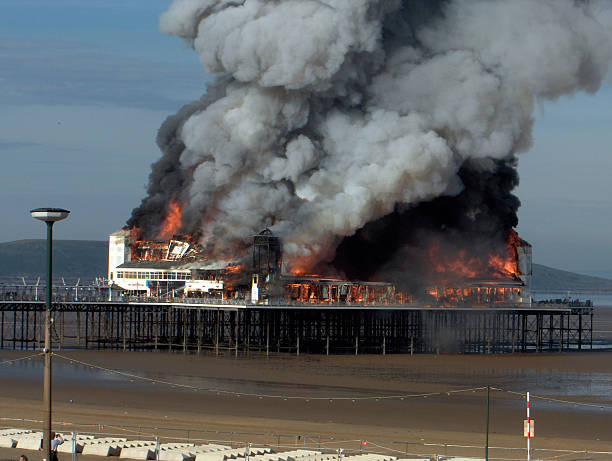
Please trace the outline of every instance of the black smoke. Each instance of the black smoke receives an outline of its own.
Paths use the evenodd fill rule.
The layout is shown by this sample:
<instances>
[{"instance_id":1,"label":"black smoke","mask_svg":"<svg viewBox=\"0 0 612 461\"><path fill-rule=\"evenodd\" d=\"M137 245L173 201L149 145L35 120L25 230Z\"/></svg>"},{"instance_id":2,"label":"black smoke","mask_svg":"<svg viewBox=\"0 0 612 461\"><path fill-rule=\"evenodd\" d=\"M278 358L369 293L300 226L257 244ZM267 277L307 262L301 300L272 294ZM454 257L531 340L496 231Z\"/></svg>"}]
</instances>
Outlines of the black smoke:
<instances>
[{"instance_id":1,"label":"black smoke","mask_svg":"<svg viewBox=\"0 0 612 461\"><path fill-rule=\"evenodd\" d=\"M519 182L515 158L504 161L469 162L460 167L459 176L464 186L462 192L455 196L445 196L414 206L399 204L393 213L368 223L351 236L344 238L338 247L332 264L339 271L345 274L349 279L392 281L404 288L416 288L435 282L437 275L432 273L428 250L435 244L440 246L442 252L451 253L460 249L478 257L485 257L491 253L503 254L509 234L518 223L517 212L521 202L512 192Z\"/></svg>"},{"instance_id":2,"label":"black smoke","mask_svg":"<svg viewBox=\"0 0 612 461\"><path fill-rule=\"evenodd\" d=\"M147 238L154 238L172 200L184 204L181 232L195 234L211 259L220 261L248 255L253 235L268 227L283 240L287 271L310 270L328 264L351 279L395 281L399 284L421 286L438 276L431 268L432 247L441 255L462 252L477 258L503 253L510 232L517 223L518 199L511 193L518 183L515 156L530 149L535 105L580 91L596 92L607 74L612 55L610 2L563 0L373 0L322 2L314 0L226 2L174 0L159 20L162 32L183 38L193 47L207 72L216 78L202 99L186 106L164 123L157 138L163 157L153 165L146 197L127 223L142 229Z\"/></svg>"},{"instance_id":3,"label":"black smoke","mask_svg":"<svg viewBox=\"0 0 612 461\"><path fill-rule=\"evenodd\" d=\"M186 148L180 137L180 131L185 121L195 114L205 109L215 101L224 96L228 78L221 78L209 85L207 93L200 100L184 105L177 113L167 117L160 127L156 137L156 142L163 155L159 160L151 165L151 172L148 179L147 194L138 207L134 208L130 217L126 223L127 228L137 227L142 233L142 238L149 239L154 239L168 211L169 203L173 198L181 203L188 201L189 197L185 195L192 181L192 172L182 167L180 158ZM201 209L196 211L191 210L183 216L181 231L191 235L197 235L199 222L205 210Z\"/></svg>"}]
</instances>

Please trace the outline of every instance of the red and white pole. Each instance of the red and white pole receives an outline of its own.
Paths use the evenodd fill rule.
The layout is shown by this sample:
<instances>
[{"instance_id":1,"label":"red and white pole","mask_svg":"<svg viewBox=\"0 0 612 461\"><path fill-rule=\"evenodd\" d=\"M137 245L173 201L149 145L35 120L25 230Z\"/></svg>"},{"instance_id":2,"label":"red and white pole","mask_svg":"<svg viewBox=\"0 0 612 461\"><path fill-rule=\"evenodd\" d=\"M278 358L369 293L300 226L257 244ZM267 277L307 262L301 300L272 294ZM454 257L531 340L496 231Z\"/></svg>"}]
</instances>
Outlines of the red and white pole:
<instances>
[{"instance_id":1,"label":"red and white pole","mask_svg":"<svg viewBox=\"0 0 612 461\"><path fill-rule=\"evenodd\" d=\"M530 437L531 431L530 410L530 395L528 391L526 396L527 410L527 460L531 460L531 454Z\"/></svg>"}]
</instances>

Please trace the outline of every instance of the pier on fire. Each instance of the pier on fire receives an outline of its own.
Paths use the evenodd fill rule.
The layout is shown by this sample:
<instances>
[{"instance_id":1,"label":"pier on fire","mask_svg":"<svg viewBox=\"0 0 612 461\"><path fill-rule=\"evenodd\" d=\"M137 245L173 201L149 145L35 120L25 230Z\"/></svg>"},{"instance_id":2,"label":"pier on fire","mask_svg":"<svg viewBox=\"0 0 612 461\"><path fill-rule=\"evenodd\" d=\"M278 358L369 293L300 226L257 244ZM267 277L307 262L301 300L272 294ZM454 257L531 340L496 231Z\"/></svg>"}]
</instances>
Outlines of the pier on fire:
<instances>
[{"instance_id":1,"label":"pier on fire","mask_svg":"<svg viewBox=\"0 0 612 461\"><path fill-rule=\"evenodd\" d=\"M485 353L548 352L593 349L592 330L593 308L589 306L556 305L469 307L433 307L377 305L364 306L336 305L260 305L189 299L102 301L84 295L83 300L59 300L54 303L53 340L56 347L67 349L104 349L150 351L160 350L190 352L213 351L217 353L247 354L252 353L375 354L398 353ZM39 349L43 348L44 302L20 299L5 295L0 302L0 349Z\"/></svg>"}]
</instances>

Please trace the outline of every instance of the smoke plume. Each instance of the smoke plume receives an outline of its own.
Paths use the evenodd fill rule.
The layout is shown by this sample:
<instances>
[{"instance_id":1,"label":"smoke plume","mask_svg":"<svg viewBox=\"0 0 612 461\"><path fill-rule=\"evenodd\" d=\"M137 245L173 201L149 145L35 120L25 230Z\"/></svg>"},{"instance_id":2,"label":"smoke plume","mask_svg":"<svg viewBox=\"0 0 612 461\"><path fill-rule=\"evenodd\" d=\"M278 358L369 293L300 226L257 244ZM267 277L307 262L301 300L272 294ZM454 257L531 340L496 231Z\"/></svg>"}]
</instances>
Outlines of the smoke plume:
<instances>
[{"instance_id":1,"label":"smoke plume","mask_svg":"<svg viewBox=\"0 0 612 461\"><path fill-rule=\"evenodd\" d=\"M612 14L609 2L566 0L175 0L159 20L162 32L184 38L193 46L206 72L217 75L201 100L185 106L161 126L157 140L163 156L153 167L147 196L127 224L140 227L146 235L154 237L172 199L184 204L182 231L196 236L213 257L223 261L245 255L252 235L267 227L282 238L285 262L291 271L311 271L329 265L351 277L370 279L409 266L419 270L428 241L482 248L502 245L511 228L517 224L518 199L510 193L517 184L516 155L531 147L534 104L578 91L596 92L607 73L612 54Z\"/></svg>"}]
</instances>

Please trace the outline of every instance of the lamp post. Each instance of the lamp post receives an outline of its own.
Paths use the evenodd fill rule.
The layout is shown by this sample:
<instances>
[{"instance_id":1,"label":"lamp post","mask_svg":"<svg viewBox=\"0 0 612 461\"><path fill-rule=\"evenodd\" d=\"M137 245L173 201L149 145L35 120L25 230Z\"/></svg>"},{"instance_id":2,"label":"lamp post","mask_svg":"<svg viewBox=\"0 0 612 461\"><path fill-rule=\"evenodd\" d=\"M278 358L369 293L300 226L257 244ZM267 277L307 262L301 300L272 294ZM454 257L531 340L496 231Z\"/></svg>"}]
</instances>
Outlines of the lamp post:
<instances>
[{"instance_id":1,"label":"lamp post","mask_svg":"<svg viewBox=\"0 0 612 461\"><path fill-rule=\"evenodd\" d=\"M39 208L29 211L32 217L46 223L47 227L47 291L45 299L46 306L44 355L45 359L44 366L44 387L43 394L44 418L43 428L44 436L43 440L47 461L52 461L51 439L52 425L52 401L51 397L52 379L51 331L52 291L52 227L55 222L65 219L71 213L67 210L58 208Z\"/></svg>"}]
</instances>

